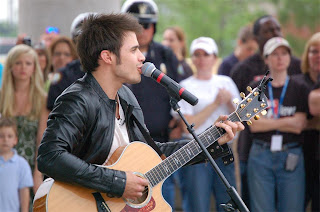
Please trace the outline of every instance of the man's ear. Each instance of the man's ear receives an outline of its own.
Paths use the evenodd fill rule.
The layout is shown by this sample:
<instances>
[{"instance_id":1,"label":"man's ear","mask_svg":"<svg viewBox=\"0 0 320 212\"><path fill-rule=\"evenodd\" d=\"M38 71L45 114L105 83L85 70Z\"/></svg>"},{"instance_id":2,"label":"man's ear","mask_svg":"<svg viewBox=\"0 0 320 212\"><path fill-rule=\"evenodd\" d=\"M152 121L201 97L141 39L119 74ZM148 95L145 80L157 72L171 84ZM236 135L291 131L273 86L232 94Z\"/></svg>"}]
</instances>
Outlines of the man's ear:
<instances>
[{"instance_id":1,"label":"man's ear","mask_svg":"<svg viewBox=\"0 0 320 212\"><path fill-rule=\"evenodd\" d=\"M100 56L101 60L103 60L105 63L110 64L111 64L113 60L112 55L112 53L111 52L107 50L104 50L100 52Z\"/></svg>"}]
</instances>

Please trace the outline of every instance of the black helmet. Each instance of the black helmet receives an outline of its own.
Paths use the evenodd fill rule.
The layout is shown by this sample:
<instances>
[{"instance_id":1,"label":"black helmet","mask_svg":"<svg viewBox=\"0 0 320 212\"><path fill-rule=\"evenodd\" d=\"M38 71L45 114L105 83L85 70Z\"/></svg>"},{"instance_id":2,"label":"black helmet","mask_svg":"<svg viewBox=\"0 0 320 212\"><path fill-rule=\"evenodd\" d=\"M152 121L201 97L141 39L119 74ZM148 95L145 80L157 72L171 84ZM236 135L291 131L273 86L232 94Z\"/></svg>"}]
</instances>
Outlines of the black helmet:
<instances>
[{"instance_id":1,"label":"black helmet","mask_svg":"<svg viewBox=\"0 0 320 212\"><path fill-rule=\"evenodd\" d=\"M137 18L138 18L139 23L157 23L158 17L158 10L157 6L154 1L150 0L127 0L123 5L121 9L121 12L126 13L130 13L136 17Z\"/></svg>"}]
</instances>

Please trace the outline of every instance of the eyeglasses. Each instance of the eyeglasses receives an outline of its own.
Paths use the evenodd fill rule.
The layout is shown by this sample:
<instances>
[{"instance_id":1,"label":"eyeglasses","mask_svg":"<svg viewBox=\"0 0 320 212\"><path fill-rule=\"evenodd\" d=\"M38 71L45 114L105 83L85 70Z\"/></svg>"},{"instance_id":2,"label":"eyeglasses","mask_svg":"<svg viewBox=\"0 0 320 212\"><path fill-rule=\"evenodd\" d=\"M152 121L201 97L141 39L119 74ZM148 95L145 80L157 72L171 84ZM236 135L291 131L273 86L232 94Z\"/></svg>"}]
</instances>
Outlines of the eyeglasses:
<instances>
[{"instance_id":1,"label":"eyeglasses","mask_svg":"<svg viewBox=\"0 0 320 212\"><path fill-rule=\"evenodd\" d=\"M57 34L61 33L60 32L59 28L55 27L48 26L46 29L46 33L49 34L53 33Z\"/></svg>"},{"instance_id":2,"label":"eyeglasses","mask_svg":"<svg viewBox=\"0 0 320 212\"><path fill-rule=\"evenodd\" d=\"M61 57L62 56L66 57L70 57L73 56L69 53L65 52L54 52L53 55L55 57Z\"/></svg>"},{"instance_id":3,"label":"eyeglasses","mask_svg":"<svg viewBox=\"0 0 320 212\"><path fill-rule=\"evenodd\" d=\"M150 28L151 24L152 23L140 23L144 29L146 29Z\"/></svg>"}]
</instances>

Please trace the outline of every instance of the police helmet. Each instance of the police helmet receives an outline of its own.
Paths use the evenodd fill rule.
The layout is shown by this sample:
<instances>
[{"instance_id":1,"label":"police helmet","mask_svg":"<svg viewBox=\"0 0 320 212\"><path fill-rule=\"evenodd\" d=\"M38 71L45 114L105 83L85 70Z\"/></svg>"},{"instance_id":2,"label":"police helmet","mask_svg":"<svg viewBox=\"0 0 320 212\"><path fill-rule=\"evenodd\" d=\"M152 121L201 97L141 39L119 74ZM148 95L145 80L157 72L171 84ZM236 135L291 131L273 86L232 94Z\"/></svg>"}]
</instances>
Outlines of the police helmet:
<instances>
[{"instance_id":1,"label":"police helmet","mask_svg":"<svg viewBox=\"0 0 320 212\"><path fill-rule=\"evenodd\" d=\"M123 5L121 9L121 12L126 13L130 13L137 18L138 18L139 23L157 23L158 19L158 8L154 1L150 0L127 0Z\"/></svg>"},{"instance_id":2,"label":"police helmet","mask_svg":"<svg viewBox=\"0 0 320 212\"><path fill-rule=\"evenodd\" d=\"M71 35L73 40L75 40L75 38L81 34L81 27L84 20L86 18L90 15L94 15L98 13L92 12L84 12L86 13L82 13L77 16L74 19L71 25L70 30Z\"/></svg>"}]
</instances>

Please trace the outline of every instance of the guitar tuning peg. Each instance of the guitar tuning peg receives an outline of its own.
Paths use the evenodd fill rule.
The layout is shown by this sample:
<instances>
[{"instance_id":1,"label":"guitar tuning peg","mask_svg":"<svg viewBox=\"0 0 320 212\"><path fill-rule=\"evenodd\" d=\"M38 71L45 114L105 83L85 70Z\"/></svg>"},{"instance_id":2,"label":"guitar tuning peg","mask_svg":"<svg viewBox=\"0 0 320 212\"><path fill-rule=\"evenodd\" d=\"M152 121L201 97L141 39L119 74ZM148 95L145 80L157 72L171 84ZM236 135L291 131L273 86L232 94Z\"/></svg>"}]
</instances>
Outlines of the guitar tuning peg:
<instances>
[{"instance_id":1,"label":"guitar tuning peg","mask_svg":"<svg viewBox=\"0 0 320 212\"><path fill-rule=\"evenodd\" d=\"M260 112L262 113L261 114L264 116L268 113L266 112L268 111L264 110Z\"/></svg>"},{"instance_id":2,"label":"guitar tuning peg","mask_svg":"<svg viewBox=\"0 0 320 212\"><path fill-rule=\"evenodd\" d=\"M247 92L248 90L251 94L252 91L252 88L249 86L247 86Z\"/></svg>"},{"instance_id":3,"label":"guitar tuning peg","mask_svg":"<svg viewBox=\"0 0 320 212\"><path fill-rule=\"evenodd\" d=\"M233 99L233 103L236 104L240 103L239 102L239 100L240 99L237 98Z\"/></svg>"},{"instance_id":4,"label":"guitar tuning peg","mask_svg":"<svg viewBox=\"0 0 320 212\"><path fill-rule=\"evenodd\" d=\"M252 123L252 121L250 120L246 122L248 123L246 124L251 125Z\"/></svg>"},{"instance_id":5,"label":"guitar tuning peg","mask_svg":"<svg viewBox=\"0 0 320 212\"><path fill-rule=\"evenodd\" d=\"M240 97L244 99L245 98L245 94L246 93L242 92L240 93Z\"/></svg>"},{"instance_id":6,"label":"guitar tuning peg","mask_svg":"<svg viewBox=\"0 0 320 212\"><path fill-rule=\"evenodd\" d=\"M259 120L260 118L260 116L259 115L255 115L254 118L255 120Z\"/></svg>"}]
</instances>

